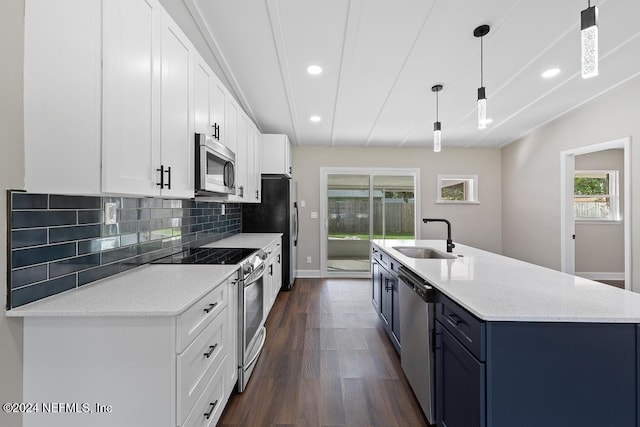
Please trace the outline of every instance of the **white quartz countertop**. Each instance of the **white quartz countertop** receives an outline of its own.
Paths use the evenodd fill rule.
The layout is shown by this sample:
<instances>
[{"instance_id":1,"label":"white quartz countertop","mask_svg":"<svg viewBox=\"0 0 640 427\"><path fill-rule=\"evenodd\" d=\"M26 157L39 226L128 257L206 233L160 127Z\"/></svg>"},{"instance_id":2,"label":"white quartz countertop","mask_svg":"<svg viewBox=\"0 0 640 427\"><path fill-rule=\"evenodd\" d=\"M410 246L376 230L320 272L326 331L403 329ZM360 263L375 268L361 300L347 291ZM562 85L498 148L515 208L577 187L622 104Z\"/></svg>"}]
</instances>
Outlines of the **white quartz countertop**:
<instances>
[{"instance_id":1,"label":"white quartz countertop","mask_svg":"<svg viewBox=\"0 0 640 427\"><path fill-rule=\"evenodd\" d=\"M240 233L232 236L209 244L203 245L204 247L244 248L253 248L260 249L268 246L282 237L282 233Z\"/></svg>"},{"instance_id":2,"label":"white quartz countertop","mask_svg":"<svg viewBox=\"0 0 640 427\"><path fill-rule=\"evenodd\" d=\"M12 317L25 317L38 316L43 317L66 316L167 316L180 314L236 271L238 267L234 265L191 265L164 264L160 265L146 265L29 304L7 311L6 315Z\"/></svg>"},{"instance_id":3,"label":"white quartz countertop","mask_svg":"<svg viewBox=\"0 0 640 427\"><path fill-rule=\"evenodd\" d=\"M640 323L640 294L624 290L536 265L456 243L453 254L459 256L455 259L417 259L406 256L393 248L397 246L421 246L434 248L446 253L446 242L437 240L375 240L371 242L402 264L425 279L441 292L481 319L492 321L580 322L627 323Z\"/></svg>"},{"instance_id":4,"label":"white quartz countertop","mask_svg":"<svg viewBox=\"0 0 640 427\"><path fill-rule=\"evenodd\" d=\"M167 316L180 314L217 285L236 272L238 266L232 265L149 264L29 304L7 311L5 315L11 317L52 316ZM281 238L282 233L241 233L203 246L208 247L243 248L264 248Z\"/></svg>"}]
</instances>

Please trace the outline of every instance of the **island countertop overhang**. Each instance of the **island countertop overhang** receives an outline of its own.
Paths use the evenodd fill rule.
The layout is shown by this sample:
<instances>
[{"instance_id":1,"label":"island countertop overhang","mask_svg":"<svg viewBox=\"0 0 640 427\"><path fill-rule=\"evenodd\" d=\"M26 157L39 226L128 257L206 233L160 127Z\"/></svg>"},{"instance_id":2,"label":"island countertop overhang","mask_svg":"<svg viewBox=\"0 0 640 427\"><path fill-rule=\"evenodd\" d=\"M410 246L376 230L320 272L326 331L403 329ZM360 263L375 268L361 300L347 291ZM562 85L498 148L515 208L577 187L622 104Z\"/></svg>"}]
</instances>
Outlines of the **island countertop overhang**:
<instances>
[{"instance_id":1,"label":"island countertop overhang","mask_svg":"<svg viewBox=\"0 0 640 427\"><path fill-rule=\"evenodd\" d=\"M420 259L407 256L393 248L400 246L431 247L442 252L446 252L446 242L442 240L373 240L372 244L432 284L436 289L456 302L480 319L488 321L557 322L620 323L640 323L640 294L620 289L579 277L457 243L453 251L454 259Z\"/></svg>"}]
</instances>

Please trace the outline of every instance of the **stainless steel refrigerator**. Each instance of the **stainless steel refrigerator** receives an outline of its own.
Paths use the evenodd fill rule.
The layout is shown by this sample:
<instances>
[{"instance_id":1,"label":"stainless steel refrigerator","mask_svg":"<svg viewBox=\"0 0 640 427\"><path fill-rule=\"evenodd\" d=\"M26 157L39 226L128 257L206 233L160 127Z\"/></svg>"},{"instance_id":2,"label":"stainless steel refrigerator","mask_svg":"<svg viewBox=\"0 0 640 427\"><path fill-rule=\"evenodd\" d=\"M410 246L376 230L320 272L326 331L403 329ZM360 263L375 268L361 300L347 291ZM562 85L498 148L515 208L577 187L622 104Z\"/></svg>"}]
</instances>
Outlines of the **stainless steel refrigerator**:
<instances>
[{"instance_id":1,"label":"stainless steel refrigerator","mask_svg":"<svg viewBox=\"0 0 640 427\"><path fill-rule=\"evenodd\" d=\"M276 232L283 233L282 240L282 253L283 261L282 266L283 290L292 290L295 279L297 253L296 249L298 236L298 210L296 198L296 186L292 179L281 175L262 175L261 184L262 198L261 204L242 204L242 232Z\"/></svg>"}]
</instances>

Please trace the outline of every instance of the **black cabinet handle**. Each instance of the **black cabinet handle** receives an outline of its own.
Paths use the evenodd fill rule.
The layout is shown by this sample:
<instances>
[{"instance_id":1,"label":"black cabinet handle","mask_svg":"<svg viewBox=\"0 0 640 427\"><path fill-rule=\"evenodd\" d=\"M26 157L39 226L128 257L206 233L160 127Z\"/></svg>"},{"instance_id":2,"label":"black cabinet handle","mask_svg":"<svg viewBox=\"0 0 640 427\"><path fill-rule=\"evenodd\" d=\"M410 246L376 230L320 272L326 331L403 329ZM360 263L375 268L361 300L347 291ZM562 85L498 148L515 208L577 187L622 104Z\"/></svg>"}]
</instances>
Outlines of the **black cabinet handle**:
<instances>
[{"instance_id":1,"label":"black cabinet handle","mask_svg":"<svg viewBox=\"0 0 640 427\"><path fill-rule=\"evenodd\" d=\"M166 187L167 189L171 189L171 167L167 167L166 170L163 164L159 168L155 170L160 173L160 182L155 184L158 186L162 189ZM167 182L166 184L164 178L165 172L167 175Z\"/></svg>"},{"instance_id":2,"label":"black cabinet handle","mask_svg":"<svg viewBox=\"0 0 640 427\"><path fill-rule=\"evenodd\" d=\"M161 164L160 168L156 169L157 172L160 172L160 182L155 184L157 185L155 186L159 186L161 189L164 188L165 184L164 183L164 174L165 172L163 164L162 166Z\"/></svg>"},{"instance_id":3,"label":"black cabinet handle","mask_svg":"<svg viewBox=\"0 0 640 427\"><path fill-rule=\"evenodd\" d=\"M446 319L451 323L456 326L463 322L462 321L457 315L456 315L452 313L445 313Z\"/></svg>"},{"instance_id":4,"label":"black cabinet handle","mask_svg":"<svg viewBox=\"0 0 640 427\"><path fill-rule=\"evenodd\" d=\"M218 140L220 139L219 134L219 125L215 123L212 125L213 129L213 135L212 135L214 139Z\"/></svg>"},{"instance_id":5,"label":"black cabinet handle","mask_svg":"<svg viewBox=\"0 0 640 427\"><path fill-rule=\"evenodd\" d=\"M273 264L270 264L269 267L269 275L273 276Z\"/></svg>"},{"instance_id":6,"label":"black cabinet handle","mask_svg":"<svg viewBox=\"0 0 640 427\"><path fill-rule=\"evenodd\" d=\"M256 200L259 200L259 192L260 191L256 190Z\"/></svg>"},{"instance_id":7,"label":"black cabinet handle","mask_svg":"<svg viewBox=\"0 0 640 427\"><path fill-rule=\"evenodd\" d=\"M281 262L281 255L278 255L278 258L277 261L279 265Z\"/></svg>"},{"instance_id":8,"label":"black cabinet handle","mask_svg":"<svg viewBox=\"0 0 640 427\"><path fill-rule=\"evenodd\" d=\"M218 400L214 401L216 402L210 403L210 409L208 412L204 413L204 417L207 419L209 419L212 414L213 413L216 406L217 406Z\"/></svg>"},{"instance_id":9,"label":"black cabinet handle","mask_svg":"<svg viewBox=\"0 0 640 427\"><path fill-rule=\"evenodd\" d=\"M213 353L217 347L218 345L218 343L214 344L216 345L210 346L209 347L209 351L206 353L204 353L204 357L209 358Z\"/></svg>"},{"instance_id":10,"label":"black cabinet handle","mask_svg":"<svg viewBox=\"0 0 640 427\"><path fill-rule=\"evenodd\" d=\"M242 186L239 187L240 192L239 197L243 198L244 196L244 187Z\"/></svg>"},{"instance_id":11,"label":"black cabinet handle","mask_svg":"<svg viewBox=\"0 0 640 427\"><path fill-rule=\"evenodd\" d=\"M388 291L393 290L393 285L389 286L388 282L392 282L391 280L385 277L385 291Z\"/></svg>"},{"instance_id":12,"label":"black cabinet handle","mask_svg":"<svg viewBox=\"0 0 640 427\"><path fill-rule=\"evenodd\" d=\"M204 308L205 313L208 313L212 311L218 304L218 302L214 303L212 303L206 308Z\"/></svg>"}]
</instances>

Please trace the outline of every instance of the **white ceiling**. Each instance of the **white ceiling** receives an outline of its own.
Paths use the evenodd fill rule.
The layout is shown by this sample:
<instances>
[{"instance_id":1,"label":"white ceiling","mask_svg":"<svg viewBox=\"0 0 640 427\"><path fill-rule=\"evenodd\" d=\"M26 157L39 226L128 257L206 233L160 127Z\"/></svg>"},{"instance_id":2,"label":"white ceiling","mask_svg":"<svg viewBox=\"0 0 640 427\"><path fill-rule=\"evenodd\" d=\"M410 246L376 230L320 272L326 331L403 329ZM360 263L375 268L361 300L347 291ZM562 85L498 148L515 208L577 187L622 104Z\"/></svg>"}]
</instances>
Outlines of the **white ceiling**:
<instances>
[{"instance_id":1,"label":"white ceiling","mask_svg":"<svg viewBox=\"0 0 640 427\"><path fill-rule=\"evenodd\" d=\"M587 0L539 0L535 1L489 0L185 0L244 108L264 133L287 133L293 144L334 146L431 146L436 99L431 87L435 84L445 85L439 96L439 118L442 123L443 147L498 147L509 143L562 114L640 74L640 0L604 0L591 2L599 8L600 56L600 76L585 80L580 75L580 11L587 7ZM487 92L488 117L494 120L484 131L476 128L476 91L480 84L480 40L473 36L474 27L489 23L491 31L484 39L484 82ZM557 77L547 80L541 77L542 71L558 66L562 71ZM319 76L311 76L305 71L309 64L319 64L325 71ZM308 118L313 115L322 116L322 122L312 123Z\"/></svg>"}]
</instances>

